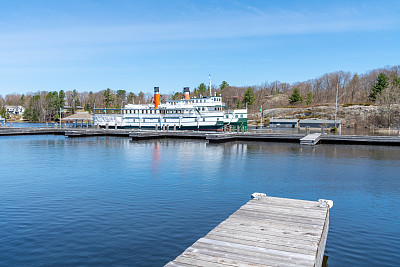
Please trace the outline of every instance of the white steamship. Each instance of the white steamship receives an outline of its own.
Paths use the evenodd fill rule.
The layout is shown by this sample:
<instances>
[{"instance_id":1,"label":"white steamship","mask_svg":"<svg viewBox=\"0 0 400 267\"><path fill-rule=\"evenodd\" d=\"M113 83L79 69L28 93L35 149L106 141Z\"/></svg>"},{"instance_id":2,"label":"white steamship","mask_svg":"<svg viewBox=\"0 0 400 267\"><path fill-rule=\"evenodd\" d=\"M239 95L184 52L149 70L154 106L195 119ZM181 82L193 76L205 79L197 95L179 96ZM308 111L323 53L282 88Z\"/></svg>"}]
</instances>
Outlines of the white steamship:
<instances>
[{"instance_id":1,"label":"white steamship","mask_svg":"<svg viewBox=\"0 0 400 267\"><path fill-rule=\"evenodd\" d=\"M154 103L145 105L135 104L127 104L125 107L118 110L118 114L107 114L107 110L100 109L95 110L94 119L94 124L103 127L115 127L124 129L128 128L149 129L160 129L164 126L181 130L222 130L225 125L232 128L247 131L247 110L243 109L227 110L220 96L215 96L199 98L190 98L189 86L184 88L184 99L180 100L172 100L162 104L160 102L159 87L154 87Z\"/></svg>"}]
</instances>

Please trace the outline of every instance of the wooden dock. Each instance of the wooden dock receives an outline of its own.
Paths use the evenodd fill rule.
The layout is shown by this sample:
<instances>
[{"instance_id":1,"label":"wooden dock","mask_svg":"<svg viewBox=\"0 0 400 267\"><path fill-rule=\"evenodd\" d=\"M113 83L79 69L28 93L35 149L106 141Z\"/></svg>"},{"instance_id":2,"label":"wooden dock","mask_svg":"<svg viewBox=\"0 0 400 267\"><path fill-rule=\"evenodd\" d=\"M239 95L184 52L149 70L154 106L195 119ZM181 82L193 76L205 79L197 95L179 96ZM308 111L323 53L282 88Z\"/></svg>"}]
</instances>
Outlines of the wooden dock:
<instances>
[{"instance_id":1,"label":"wooden dock","mask_svg":"<svg viewBox=\"0 0 400 267\"><path fill-rule=\"evenodd\" d=\"M192 266L301 266L320 267L322 264L329 226L329 210L334 203L329 200L309 201L269 197L264 194L256 193L252 195L253 199L239 209L205 236L197 241L174 260L165 265L169 267Z\"/></svg>"},{"instance_id":2,"label":"wooden dock","mask_svg":"<svg viewBox=\"0 0 400 267\"><path fill-rule=\"evenodd\" d=\"M304 137L300 139L300 144L303 145L310 145L314 146L315 145L320 141L321 133L311 133L313 134L309 134Z\"/></svg>"},{"instance_id":3,"label":"wooden dock","mask_svg":"<svg viewBox=\"0 0 400 267\"><path fill-rule=\"evenodd\" d=\"M70 137L110 136L121 137L129 137L135 140L175 138L182 139L201 139L206 140L210 143L216 143L238 141L281 142L302 143L302 138L304 142L305 134L291 134L269 133L247 132L243 133L225 132L189 131L148 130L132 129L108 129L86 128L38 128L30 127L22 128L0 127L0 136L21 135L64 135ZM400 136L367 136L345 135L336 135L320 134L318 143L316 138L314 138L314 144L349 144L372 145L381 145L400 146Z\"/></svg>"}]
</instances>

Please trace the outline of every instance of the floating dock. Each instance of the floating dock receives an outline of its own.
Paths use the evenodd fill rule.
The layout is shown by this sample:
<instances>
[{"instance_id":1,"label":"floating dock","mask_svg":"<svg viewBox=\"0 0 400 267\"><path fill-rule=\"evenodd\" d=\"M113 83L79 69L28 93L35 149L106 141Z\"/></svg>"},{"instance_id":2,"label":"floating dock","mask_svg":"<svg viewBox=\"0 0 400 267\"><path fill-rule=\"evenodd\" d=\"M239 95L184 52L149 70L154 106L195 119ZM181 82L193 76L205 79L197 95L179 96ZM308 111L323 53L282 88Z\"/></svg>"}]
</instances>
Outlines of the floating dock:
<instances>
[{"instance_id":1,"label":"floating dock","mask_svg":"<svg viewBox=\"0 0 400 267\"><path fill-rule=\"evenodd\" d=\"M264 194L256 193L252 195L253 199L239 209L205 236L197 241L174 260L164 266L170 267L191 266L303 266L318 267L322 265L329 226L329 210L334 203L329 200L310 201L269 197Z\"/></svg>"},{"instance_id":2,"label":"floating dock","mask_svg":"<svg viewBox=\"0 0 400 267\"><path fill-rule=\"evenodd\" d=\"M314 134L309 134L304 137L300 139L300 144L303 145L310 145L314 146L315 145L320 141L321 133L312 133Z\"/></svg>"}]
</instances>

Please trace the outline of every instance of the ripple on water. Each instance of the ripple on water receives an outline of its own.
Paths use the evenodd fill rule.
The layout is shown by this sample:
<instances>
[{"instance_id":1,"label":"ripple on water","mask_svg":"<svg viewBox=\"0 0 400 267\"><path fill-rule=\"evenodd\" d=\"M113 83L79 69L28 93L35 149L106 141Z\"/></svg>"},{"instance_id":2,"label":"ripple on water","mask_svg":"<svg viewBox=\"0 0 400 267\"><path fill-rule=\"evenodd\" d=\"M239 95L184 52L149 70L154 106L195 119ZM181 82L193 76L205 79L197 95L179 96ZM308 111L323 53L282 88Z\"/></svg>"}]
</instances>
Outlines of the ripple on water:
<instances>
[{"instance_id":1,"label":"ripple on water","mask_svg":"<svg viewBox=\"0 0 400 267\"><path fill-rule=\"evenodd\" d=\"M400 182L398 178L400 157L399 148L383 147L325 145L310 149L293 144L261 143L256 142L247 144L236 142L217 145L207 144L203 141L161 140L141 142L130 142L126 139L100 137L71 139L59 136L0 137L0 266L74 266L79 265L106 266L160 266L170 261L249 200L250 194L257 191L273 196L316 200L320 198L332 199L335 204L330 214L330 228L327 245L330 266L396 266L399 261L400 240L399 215L397 208L400 203Z\"/></svg>"}]
</instances>

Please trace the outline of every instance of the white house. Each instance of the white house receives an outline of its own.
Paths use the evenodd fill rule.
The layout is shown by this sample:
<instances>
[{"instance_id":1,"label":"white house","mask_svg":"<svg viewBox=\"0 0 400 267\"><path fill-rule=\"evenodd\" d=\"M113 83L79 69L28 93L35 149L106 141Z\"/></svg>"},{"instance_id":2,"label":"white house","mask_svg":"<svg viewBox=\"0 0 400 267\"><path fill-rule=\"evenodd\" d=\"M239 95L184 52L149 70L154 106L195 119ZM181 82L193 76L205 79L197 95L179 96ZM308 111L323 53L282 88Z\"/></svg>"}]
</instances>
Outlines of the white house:
<instances>
[{"instance_id":1,"label":"white house","mask_svg":"<svg viewBox=\"0 0 400 267\"><path fill-rule=\"evenodd\" d=\"M5 105L6 112L11 115L18 115L22 116L25 110L25 108L24 107L19 105L17 106L13 106L7 105L6 107Z\"/></svg>"}]
</instances>

